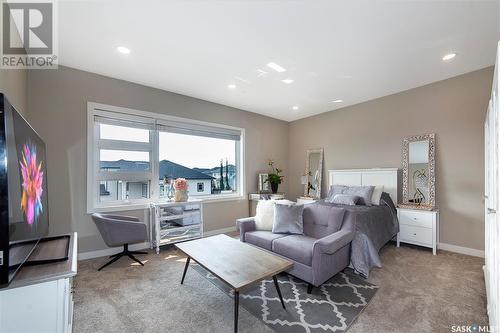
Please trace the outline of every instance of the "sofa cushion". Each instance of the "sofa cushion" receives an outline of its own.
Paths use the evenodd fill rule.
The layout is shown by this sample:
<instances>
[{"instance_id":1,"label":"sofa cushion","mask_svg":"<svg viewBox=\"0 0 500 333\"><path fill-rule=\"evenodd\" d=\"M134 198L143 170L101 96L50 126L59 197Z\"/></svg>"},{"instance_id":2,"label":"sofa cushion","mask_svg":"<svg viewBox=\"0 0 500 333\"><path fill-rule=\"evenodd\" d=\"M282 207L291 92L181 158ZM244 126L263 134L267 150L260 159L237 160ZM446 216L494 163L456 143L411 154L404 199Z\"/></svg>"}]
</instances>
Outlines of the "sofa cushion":
<instances>
[{"instance_id":1,"label":"sofa cushion","mask_svg":"<svg viewBox=\"0 0 500 333\"><path fill-rule=\"evenodd\" d=\"M303 209L304 205L300 204L292 203L287 205L285 204L276 204L274 212L274 220L272 230L273 233L298 234L303 234Z\"/></svg>"},{"instance_id":2,"label":"sofa cushion","mask_svg":"<svg viewBox=\"0 0 500 333\"><path fill-rule=\"evenodd\" d=\"M272 229L274 217L274 208L275 200L258 200L260 201L257 203L255 219L254 217L256 229L259 230L271 231Z\"/></svg>"},{"instance_id":3,"label":"sofa cushion","mask_svg":"<svg viewBox=\"0 0 500 333\"><path fill-rule=\"evenodd\" d=\"M285 234L274 234L269 231L253 231L245 233L245 242L252 244L270 251L272 251L272 245L273 241L279 238L285 237Z\"/></svg>"},{"instance_id":4,"label":"sofa cushion","mask_svg":"<svg viewBox=\"0 0 500 333\"><path fill-rule=\"evenodd\" d=\"M278 239L275 239L272 243L272 251L283 256L291 259L306 265L311 266L312 264L312 259L313 245L316 240L315 238L310 237L302 235L289 235Z\"/></svg>"},{"instance_id":5,"label":"sofa cushion","mask_svg":"<svg viewBox=\"0 0 500 333\"><path fill-rule=\"evenodd\" d=\"M304 235L315 238L322 238L341 229L345 213L345 209L344 208L327 205L317 204L305 205L303 212Z\"/></svg>"}]
</instances>

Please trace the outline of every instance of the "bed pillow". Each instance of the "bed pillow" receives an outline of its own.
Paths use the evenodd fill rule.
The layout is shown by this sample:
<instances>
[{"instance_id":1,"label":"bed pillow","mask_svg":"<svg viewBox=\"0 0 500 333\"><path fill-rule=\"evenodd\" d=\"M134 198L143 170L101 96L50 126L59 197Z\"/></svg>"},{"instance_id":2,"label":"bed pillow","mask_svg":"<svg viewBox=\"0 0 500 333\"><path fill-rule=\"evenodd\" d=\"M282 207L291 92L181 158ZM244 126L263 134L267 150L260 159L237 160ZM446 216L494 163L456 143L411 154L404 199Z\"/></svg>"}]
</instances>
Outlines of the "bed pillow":
<instances>
[{"instance_id":1,"label":"bed pillow","mask_svg":"<svg viewBox=\"0 0 500 333\"><path fill-rule=\"evenodd\" d=\"M300 204L293 203L291 204L276 204L274 208L274 220L272 228L273 233L303 234L303 213L304 205Z\"/></svg>"},{"instance_id":2,"label":"bed pillow","mask_svg":"<svg viewBox=\"0 0 500 333\"><path fill-rule=\"evenodd\" d=\"M375 187L373 186L351 186L344 190L342 194L345 194L356 195L360 197L357 203L358 205L362 205L371 206L372 204L371 198Z\"/></svg>"},{"instance_id":3,"label":"bed pillow","mask_svg":"<svg viewBox=\"0 0 500 333\"><path fill-rule=\"evenodd\" d=\"M336 194L333 198L332 203L337 204L348 205L352 206L356 205L360 198L360 197L356 195L342 194Z\"/></svg>"},{"instance_id":4,"label":"bed pillow","mask_svg":"<svg viewBox=\"0 0 500 333\"><path fill-rule=\"evenodd\" d=\"M331 185L329 191L325 200L331 203L333 202L333 199L335 195L339 194L343 194L343 193L348 187L349 186L341 185Z\"/></svg>"},{"instance_id":5,"label":"bed pillow","mask_svg":"<svg viewBox=\"0 0 500 333\"><path fill-rule=\"evenodd\" d=\"M371 199L372 204L375 205L380 205L380 201L382 194L384 190L384 186L382 185L378 186L375 186Z\"/></svg>"},{"instance_id":6,"label":"bed pillow","mask_svg":"<svg viewBox=\"0 0 500 333\"><path fill-rule=\"evenodd\" d=\"M256 210L256 214L254 220L255 222L256 230L271 231L272 229L274 218L274 210L275 200L259 200L257 204Z\"/></svg>"}]
</instances>

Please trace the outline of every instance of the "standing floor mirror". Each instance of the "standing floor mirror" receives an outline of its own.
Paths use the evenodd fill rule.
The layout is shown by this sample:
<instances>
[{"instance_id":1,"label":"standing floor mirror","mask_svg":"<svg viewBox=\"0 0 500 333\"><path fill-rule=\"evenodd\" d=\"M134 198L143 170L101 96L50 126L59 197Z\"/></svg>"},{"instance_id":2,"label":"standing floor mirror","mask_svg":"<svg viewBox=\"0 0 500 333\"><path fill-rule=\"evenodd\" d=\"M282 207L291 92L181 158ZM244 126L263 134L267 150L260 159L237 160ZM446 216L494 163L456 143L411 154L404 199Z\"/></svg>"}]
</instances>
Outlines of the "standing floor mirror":
<instances>
[{"instance_id":1,"label":"standing floor mirror","mask_svg":"<svg viewBox=\"0 0 500 333\"><path fill-rule=\"evenodd\" d=\"M310 198L318 199L321 198L321 188L323 168L323 149L321 148L319 149L311 149L307 150L306 167L303 184L304 186L304 196Z\"/></svg>"},{"instance_id":2,"label":"standing floor mirror","mask_svg":"<svg viewBox=\"0 0 500 333\"><path fill-rule=\"evenodd\" d=\"M402 155L403 163L403 202L399 206L418 209L431 210L435 208L435 134L422 135L407 137L403 139L403 151Z\"/></svg>"}]
</instances>

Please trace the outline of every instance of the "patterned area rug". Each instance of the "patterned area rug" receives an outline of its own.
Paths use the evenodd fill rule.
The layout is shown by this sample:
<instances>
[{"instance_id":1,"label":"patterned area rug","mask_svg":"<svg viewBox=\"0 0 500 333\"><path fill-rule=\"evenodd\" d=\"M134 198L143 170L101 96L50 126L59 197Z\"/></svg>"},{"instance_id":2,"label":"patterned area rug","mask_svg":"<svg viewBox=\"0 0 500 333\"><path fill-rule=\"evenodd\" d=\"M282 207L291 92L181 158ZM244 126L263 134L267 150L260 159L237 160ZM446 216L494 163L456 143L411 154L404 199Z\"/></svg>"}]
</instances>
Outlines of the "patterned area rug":
<instances>
[{"instance_id":1,"label":"patterned area rug","mask_svg":"<svg viewBox=\"0 0 500 333\"><path fill-rule=\"evenodd\" d=\"M368 304L375 294L378 287L354 275L347 270L338 274L318 288L313 288L312 294L307 294L307 283L286 274L279 274L278 279L280 287L287 310L285 311L282 307L272 279L262 281L240 293L240 305L257 317L270 327L277 332L293 333L298 332L345 332ZM232 298L233 292L224 283L196 263L190 266L213 283Z\"/></svg>"}]
</instances>

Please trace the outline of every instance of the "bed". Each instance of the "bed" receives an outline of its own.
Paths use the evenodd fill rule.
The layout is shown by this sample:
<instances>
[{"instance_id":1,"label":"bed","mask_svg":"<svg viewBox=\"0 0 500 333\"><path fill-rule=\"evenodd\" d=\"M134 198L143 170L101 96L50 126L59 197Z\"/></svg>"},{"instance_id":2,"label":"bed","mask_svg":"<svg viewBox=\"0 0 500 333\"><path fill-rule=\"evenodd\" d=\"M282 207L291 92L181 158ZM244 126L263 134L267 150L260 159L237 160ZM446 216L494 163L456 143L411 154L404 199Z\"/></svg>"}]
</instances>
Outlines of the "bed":
<instances>
[{"instance_id":1,"label":"bed","mask_svg":"<svg viewBox=\"0 0 500 333\"><path fill-rule=\"evenodd\" d=\"M385 244L396 236L399 231L399 225L395 205L398 201L398 168L382 168L380 169L364 169L328 170L328 189L332 185L370 185L375 186L380 185L384 185L384 192L379 206L349 206L332 204L323 200L316 203L322 205L333 205L342 207L355 216L356 232L354 239L351 244L351 256L350 267L364 277L368 277L372 267L383 267L378 253Z\"/></svg>"}]
</instances>

